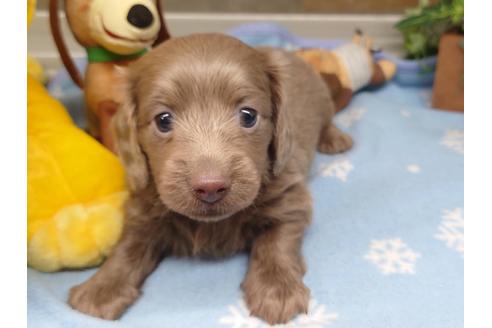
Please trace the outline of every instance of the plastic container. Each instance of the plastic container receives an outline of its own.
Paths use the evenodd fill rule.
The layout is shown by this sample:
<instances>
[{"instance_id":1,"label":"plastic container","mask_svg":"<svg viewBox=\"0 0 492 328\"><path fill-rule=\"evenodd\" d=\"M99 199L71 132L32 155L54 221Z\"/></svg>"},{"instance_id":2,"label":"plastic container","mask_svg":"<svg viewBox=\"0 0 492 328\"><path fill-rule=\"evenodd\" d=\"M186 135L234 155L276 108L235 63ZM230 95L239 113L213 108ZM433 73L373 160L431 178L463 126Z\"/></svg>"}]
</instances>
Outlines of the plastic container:
<instances>
[{"instance_id":1,"label":"plastic container","mask_svg":"<svg viewBox=\"0 0 492 328\"><path fill-rule=\"evenodd\" d=\"M403 59L393 55L383 52L376 57L389 59L397 64L397 70L394 79L395 82L401 85L408 86L430 86L433 84L437 60L436 56L429 57L419 60L411 60Z\"/></svg>"}]
</instances>

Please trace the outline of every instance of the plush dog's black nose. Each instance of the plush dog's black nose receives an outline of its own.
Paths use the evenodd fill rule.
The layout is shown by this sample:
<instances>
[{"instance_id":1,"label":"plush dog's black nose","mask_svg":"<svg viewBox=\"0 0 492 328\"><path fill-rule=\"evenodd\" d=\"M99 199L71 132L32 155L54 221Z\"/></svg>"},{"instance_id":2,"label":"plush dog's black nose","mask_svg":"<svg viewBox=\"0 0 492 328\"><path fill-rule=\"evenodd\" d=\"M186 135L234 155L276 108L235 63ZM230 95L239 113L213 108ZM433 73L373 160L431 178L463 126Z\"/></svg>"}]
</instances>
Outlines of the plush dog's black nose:
<instances>
[{"instance_id":1,"label":"plush dog's black nose","mask_svg":"<svg viewBox=\"0 0 492 328\"><path fill-rule=\"evenodd\" d=\"M127 17L127 21L134 26L140 28L146 28L152 25L154 18L151 12L148 8L143 5L138 4L133 6L132 6L129 11Z\"/></svg>"}]
</instances>

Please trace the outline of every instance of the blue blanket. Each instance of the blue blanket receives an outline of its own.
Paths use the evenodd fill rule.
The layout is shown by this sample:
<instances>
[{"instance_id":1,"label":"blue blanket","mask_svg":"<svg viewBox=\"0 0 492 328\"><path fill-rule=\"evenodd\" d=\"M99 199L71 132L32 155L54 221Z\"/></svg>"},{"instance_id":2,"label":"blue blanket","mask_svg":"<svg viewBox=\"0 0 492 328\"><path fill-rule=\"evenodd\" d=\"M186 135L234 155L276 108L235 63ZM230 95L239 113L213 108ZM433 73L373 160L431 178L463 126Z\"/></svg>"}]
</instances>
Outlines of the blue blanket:
<instances>
[{"instance_id":1,"label":"blue blanket","mask_svg":"<svg viewBox=\"0 0 492 328\"><path fill-rule=\"evenodd\" d=\"M300 315L284 327L337 327L341 328L380 327L419 328L423 327L448 328L463 326L463 139L463 115L429 109L431 89L426 88L409 88L390 83L377 90L359 92L348 107L336 116L336 123L354 137L355 147L347 153L335 156L318 154L313 165L309 184L314 200L314 217L312 225L307 232L303 249L308 267L305 282L311 290L312 298L308 315ZM268 327L265 323L249 315L242 301L239 286L247 268L247 255L238 255L221 261L171 258L164 260L143 286L143 296L118 321L112 322L97 319L75 312L66 303L69 288L88 279L96 270L75 271L47 274L28 269L28 322L30 327L102 327L132 327L136 328L169 327L226 327L237 328Z\"/></svg>"}]
</instances>

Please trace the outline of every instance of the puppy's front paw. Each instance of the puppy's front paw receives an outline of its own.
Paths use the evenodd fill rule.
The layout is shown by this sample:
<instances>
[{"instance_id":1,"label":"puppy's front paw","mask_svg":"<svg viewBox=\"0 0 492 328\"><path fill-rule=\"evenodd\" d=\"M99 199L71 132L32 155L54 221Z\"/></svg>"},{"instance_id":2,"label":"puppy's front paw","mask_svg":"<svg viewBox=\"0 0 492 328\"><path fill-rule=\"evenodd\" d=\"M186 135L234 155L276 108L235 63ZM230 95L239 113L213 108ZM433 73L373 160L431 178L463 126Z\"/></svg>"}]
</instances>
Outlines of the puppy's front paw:
<instances>
[{"instance_id":1,"label":"puppy's front paw","mask_svg":"<svg viewBox=\"0 0 492 328\"><path fill-rule=\"evenodd\" d=\"M93 316L108 320L114 320L120 317L125 310L139 297L140 293L136 288L126 285L99 283L90 280L82 284L74 287L70 290L69 303L73 308L83 313Z\"/></svg>"},{"instance_id":2,"label":"puppy's front paw","mask_svg":"<svg viewBox=\"0 0 492 328\"><path fill-rule=\"evenodd\" d=\"M303 313L307 313L309 304L310 292L308 288L300 281L293 282L286 284L279 283L269 284L262 283L258 281L251 281L246 280L242 285L245 301L252 315L256 316L262 319L272 325L277 324L286 323L292 319L298 314Z\"/></svg>"}]
</instances>

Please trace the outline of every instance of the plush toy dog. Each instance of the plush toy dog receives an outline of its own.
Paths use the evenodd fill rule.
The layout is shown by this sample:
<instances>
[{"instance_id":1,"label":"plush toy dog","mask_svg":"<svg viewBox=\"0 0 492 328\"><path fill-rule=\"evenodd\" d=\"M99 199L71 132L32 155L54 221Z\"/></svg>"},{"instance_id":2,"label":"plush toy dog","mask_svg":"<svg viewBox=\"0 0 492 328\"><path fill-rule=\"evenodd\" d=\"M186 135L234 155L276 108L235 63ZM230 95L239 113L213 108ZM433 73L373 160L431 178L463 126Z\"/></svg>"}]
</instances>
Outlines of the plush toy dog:
<instances>
[{"instance_id":1,"label":"plush toy dog","mask_svg":"<svg viewBox=\"0 0 492 328\"><path fill-rule=\"evenodd\" d=\"M113 148L109 127L110 119L116 111L122 98L120 87L121 80L117 72L117 66L125 66L145 53L148 47L157 45L170 37L162 16L162 11L160 0L64 0L65 10L69 25L77 41L87 50L88 64L85 75L85 81L83 81L71 57L63 40L59 24L58 9L58 0L50 0L50 23L53 36L63 62L73 81L80 87L84 89L90 133L109 148Z\"/></svg>"},{"instance_id":2,"label":"plush toy dog","mask_svg":"<svg viewBox=\"0 0 492 328\"><path fill-rule=\"evenodd\" d=\"M344 44L332 51L317 49L309 49L297 50L296 54L308 62L321 75L325 82L329 87L335 103L337 112L347 106L355 92L368 85L375 86L382 84L391 79L396 74L396 66L393 62L383 59L376 61L374 60L371 52L372 48L372 39L364 36L359 30L355 35L351 43Z\"/></svg>"}]
</instances>

